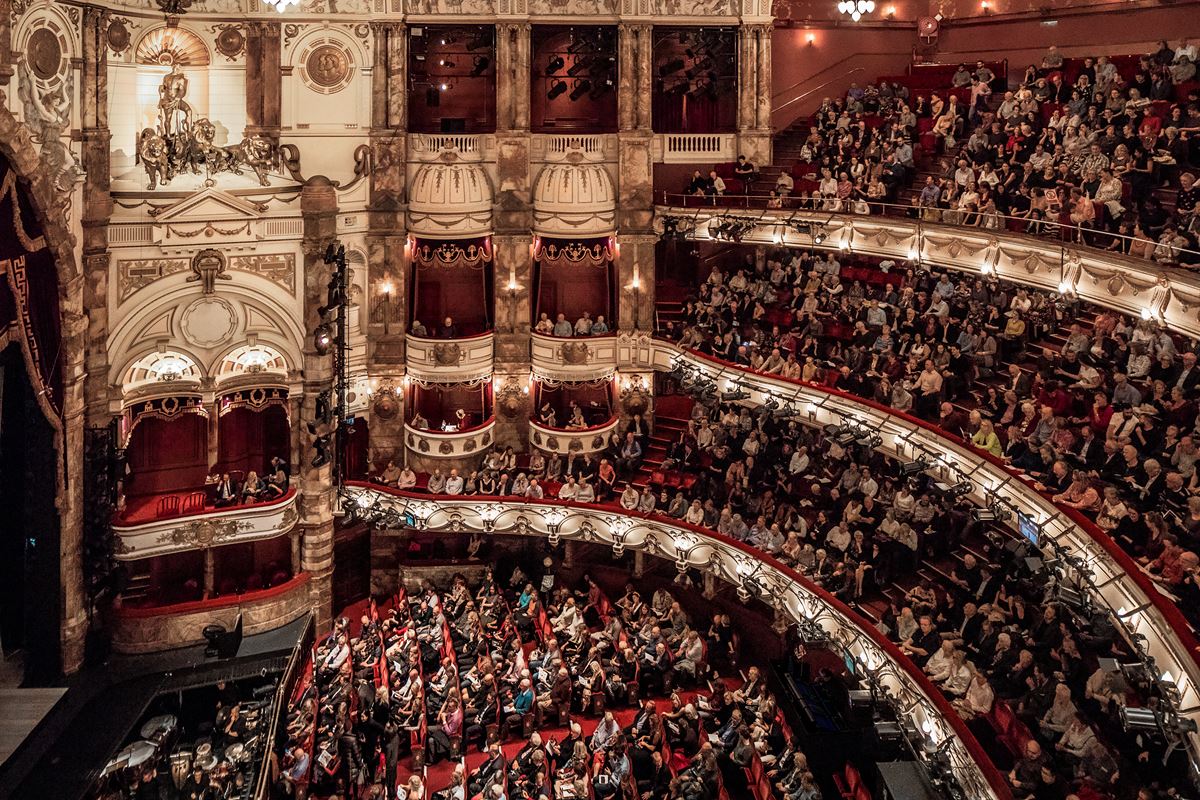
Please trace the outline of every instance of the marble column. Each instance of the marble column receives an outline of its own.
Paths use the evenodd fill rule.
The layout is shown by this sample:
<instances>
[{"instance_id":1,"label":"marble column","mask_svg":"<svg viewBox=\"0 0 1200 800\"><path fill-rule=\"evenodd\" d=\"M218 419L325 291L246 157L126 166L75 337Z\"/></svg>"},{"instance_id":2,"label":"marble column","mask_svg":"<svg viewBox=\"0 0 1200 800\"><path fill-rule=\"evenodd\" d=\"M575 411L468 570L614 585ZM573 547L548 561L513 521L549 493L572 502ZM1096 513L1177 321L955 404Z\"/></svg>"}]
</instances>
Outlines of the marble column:
<instances>
[{"instance_id":1,"label":"marble column","mask_svg":"<svg viewBox=\"0 0 1200 800\"><path fill-rule=\"evenodd\" d=\"M520 387L527 387L530 373L530 323L532 296L532 236L527 231L519 233L509 233L493 236L493 259L495 302L494 306L495 344L495 371L502 388L496 398L496 420L495 439L497 444L522 450L526 447L528 432L529 396L519 391ZM514 381L511 387L505 388L510 378Z\"/></svg>"},{"instance_id":2,"label":"marble column","mask_svg":"<svg viewBox=\"0 0 1200 800\"><path fill-rule=\"evenodd\" d=\"M757 87L757 42L753 26L743 26L738 29L738 46L737 127L739 132L750 130L756 127Z\"/></svg>"},{"instance_id":3,"label":"marble column","mask_svg":"<svg viewBox=\"0 0 1200 800\"><path fill-rule=\"evenodd\" d=\"M622 233L618 237L620 252L617 268L617 275L619 292L618 329L622 331L652 331L654 326L655 280L655 247L657 240L652 234Z\"/></svg>"},{"instance_id":4,"label":"marble column","mask_svg":"<svg viewBox=\"0 0 1200 800\"><path fill-rule=\"evenodd\" d=\"M757 62L756 115L755 128L761 131L769 131L771 127L772 97L772 45L773 25L767 24L758 26L757 45Z\"/></svg>"},{"instance_id":5,"label":"marble column","mask_svg":"<svg viewBox=\"0 0 1200 800\"><path fill-rule=\"evenodd\" d=\"M317 616L318 631L327 629L333 614L332 603L333 542L334 538L333 504L335 499L330 464L312 467L314 437L305 430L302 435L299 471L299 527L303 535L302 568L310 574L311 603ZM316 176L308 180L302 188L300 201L303 221L304 285L304 331L311 332L321 322L318 308L326 304L330 267L323 262L323 255L329 243L335 240L338 208L336 187L324 176ZM304 343L304 382L300 418L295 421L301 425L316 419L317 399L321 392L331 389L333 384L333 365L331 355L319 355L314 348L311 336L306 333Z\"/></svg>"},{"instance_id":6,"label":"marble column","mask_svg":"<svg viewBox=\"0 0 1200 800\"><path fill-rule=\"evenodd\" d=\"M89 621L83 575L84 489L85 466L82 459L86 410L85 395L85 355L89 321L84 313L84 278L78 275L60 286L62 305L63 371L63 413L62 448L65 455L65 473L59 476L58 497L60 536L60 579L62 596L60 626L61 662L64 674L73 674L82 668Z\"/></svg>"},{"instance_id":7,"label":"marble column","mask_svg":"<svg viewBox=\"0 0 1200 800\"><path fill-rule=\"evenodd\" d=\"M528 131L530 127L530 88L531 74L530 70L531 48L531 24L523 23L516 26L516 59L513 71L512 94L512 126L514 130Z\"/></svg>"},{"instance_id":8,"label":"marble column","mask_svg":"<svg viewBox=\"0 0 1200 800\"><path fill-rule=\"evenodd\" d=\"M208 415L207 461L209 470L220 460L219 413L220 406L218 397L214 396L211 402L205 404Z\"/></svg>"},{"instance_id":9,"label":"marble column","mask_svg":"<svg viewBox=\"0 0 1200 800\"><path fill-rule=\"evenodd\" d=\"M276 22L252 21L247 24L246 57L246 108L247 114L246 137L257 135L278 141L281 123L282 68L281 59L281 24Z\"/></svg>"},{"instance_id":10,"label":"marble column","mask_svg":"<svg viewBox=\"0 0 1200 800\"><path fill-rule=\"evenodd\" d=\"M511 130L514 126L515 115L514 90L516 75L517 45L516 41L518 24L513 23L497 23L495 38L496 74L496 130L501 131Z\"/></svg>"},{"instance_id":11,"label":"marble column","mask_svg":"<svg viewBox=\"0 0 1200 800\"><path fill-rule=\"evenodd\" d=\"M618 102L618 130L623 131L632 130L636 125L638 100L637 89L638 85L637 74L637 26L627 23L620 23L618 31L618 78L617 82Z\"/></svg>"},{"instance_id":12,"label":"marble column","mask_svg":"<svg viewBox=\"0 0 1200 800\"><path fill-rule=\"evenodd\" d=\"M203 596L206 600L215 596L215 555L214 551L211 547L204 550L203 579Z\"/></svg>"},{"instance_id":13,"label":"marble column","mask_svg":"<svg viewBox=\"0 0 1200 800\"><path fill-rule=\"evenodd\" d=\"M635 53L637 82L636 87L637 100L636 127L640 130L648 133L652 130L653 68L653 27L649 25L637 25L637 44Z\"/></svg>"},{"instance_id":14,"label":"marble column","mask_svg":"<svg viewBox=\"0 0 1200 800\"><path fill-rule=\"evenodd\" d=\"M407 29L401 22L372 22L374 41L372 77L372 126L370 135L374 155L366 243L368 264L366 314L368 372L377 390L391 386L396 388L395 400L404 375L404 333L407 328L408 266L404 220L407 148L407 94L404 87L407 71ZM371 407L369 457L372 464L402 459L403 451L401 406L390 404L390 400L377 392Z\"/></svg>"}]
</instances>

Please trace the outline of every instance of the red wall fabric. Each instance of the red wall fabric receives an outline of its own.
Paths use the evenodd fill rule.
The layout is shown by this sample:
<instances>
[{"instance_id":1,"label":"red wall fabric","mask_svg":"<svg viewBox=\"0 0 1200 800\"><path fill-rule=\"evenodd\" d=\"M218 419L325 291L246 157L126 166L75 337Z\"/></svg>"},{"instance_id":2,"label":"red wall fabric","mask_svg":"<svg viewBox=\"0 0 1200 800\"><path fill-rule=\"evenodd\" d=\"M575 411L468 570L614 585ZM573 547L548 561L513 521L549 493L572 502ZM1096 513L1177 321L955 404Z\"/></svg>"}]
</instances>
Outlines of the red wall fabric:
<instances>
[{"instance_id":1,"label":"red wall fabric","mask_svg":"<svg viewBox=\"0 0 1200 800\"><path fill-rule=\"evenodd\" d=\"M258 411L248 408L234 408L219 419L219 454L218 463L222 471L240 471L246 474L253 470L261 477L265 476L271 458L277 456L288 460L290 451L290 432L286 413L283 406L266 406Z\"/></svg>"},{"instance_id":2,"label":"red wall fabric","mask_svg":"<svg viewBox=\"0 0 1200 800\"><path fill-rule=\"evenodd\" d=\"M183 413L169 420L155 417L141 419L132 432L127 450L127 459L131 475L126 483L126 492L130 497L202 487L208 471L207 433L208 419L198 414Z\"/></svg>"}]
</instances>

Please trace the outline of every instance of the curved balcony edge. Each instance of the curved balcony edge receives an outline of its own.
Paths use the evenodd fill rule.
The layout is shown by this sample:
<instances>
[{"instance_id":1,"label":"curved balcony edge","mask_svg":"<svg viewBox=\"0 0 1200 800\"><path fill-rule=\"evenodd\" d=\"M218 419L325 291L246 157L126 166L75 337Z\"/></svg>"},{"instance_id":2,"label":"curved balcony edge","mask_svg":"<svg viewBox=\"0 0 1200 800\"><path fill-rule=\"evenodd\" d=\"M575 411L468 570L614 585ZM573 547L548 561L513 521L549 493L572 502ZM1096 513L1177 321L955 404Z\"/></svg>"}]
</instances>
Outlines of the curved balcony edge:
<instances>
[{"instance_id":1,"label":"curved balcony edge","mask_svg":"<svg viewBox=\"0 0 1200 800\"><path fill-rule=\"evenodd\" d=\"M1049 241L1031 235L927 222L902 217L872 216L798 210L695 208L657 206L656 214L695 220L695 240L713 240L707 231L708 220L728 215L755 223L753 228L740 236L741 243L839 250L904 261L918 257L924 265L1002 279L1044 290L1066 292L1086 302L1136 317L1156 320L1174 331L1200 340L1200 276L1190 271L1087 247ZM819 233L823 238L819 243L812 236Z\"/></svg>"},{"instance_id":2,"label":"curved balcony edge","mask_svg":"<svg viewBox=\"0 0 1200 800\"><path fill-rule=\"evenodd\" d=\"M1136 634L1144 638L1145 652L1154 659L1160 673L1169 673L1180 692L1182 715L1200 723L1200 672L1196 634L1176 606L1163 595L1132 558L1081 513L1058 505L1033 487L1025 476L989 455L919 419L853 395L791 379L757 373L711 357L680 349L669 342L654 340L654 368L667 371L682 361L717 380L736 379L758 404L768 397L793 401L812 426L851 421L878 434L882 442L876 449L894 458L907 460L927 455L936 465L930 470L944 480L966 479L973 485L969 497L980 505L996 498L1038 520L1042 533L1075 555L1090 572L1097 599L1127 640ZM1192 751L1200 750L1200 737L1191 733Z\"/></svg>"},{"instance_id":3,"label":"curved balcony edge","mask_svg":"<svg viewBox=\"0 0 1200 800\"><path fill-rule=\"evenodd\" d=\"M1010 787L948 701L919 668L865 618L807 578L768 555L711 531L654 514L627 512L612 507L553 500L532 501L522 498L456 497L413 493L359 482L348 482L349 504L365 508L398 506L415 517L418 526L427 530L477 531L573 540L639 550L671 560L685 568L696 568L743 587L753 580L761 581L763 599L801 625L817 625L839 646L850 652L908 707L910 721L936 746L949 741L952 769L969 796L1010 800Z\"/></svg>"},{"instance_id":4,"label":"curved balcony edge","mask_svg":"<svg viewBox=\"0 0 1200 800\"><path fill-rule=\"evenodd\" d=\"M491 375L493 368L495 335L493 330L472 336L452 339L437 339L406 334L405 358L407 374L413 379L428 383L459 383L485 379Z\"/></svg>"},{"instance_id":5,"label":"curved balcony edge","mask_svg":"<svg viewBox=\"0 0 1200 800\"><path fill-rule=\"evenodd\" d=\"M406 446L412 451L422 456L437 458L462 458L481 454L493 443L496 420L494 415L478 426L461 431L448 431L425 430L412 427L407 421L404 425Z\"/></svg>"},{"instance_id":6,"label":"curved balcony edge","mask_svg":"<svg viewBox=\"0 0 1200 800\"><path fill-rule=\"evenodd\" d=\"M142 524L114 524L112 530L116 540L115 555L118 560L127 561L185 551L272 538L289 533L298 519L297 501L299 496L295 488L290 488L286 494L273 502L223 508L199 514L177 516L155 520Z\"/></svg>"},{"instance_id":7,"label":"curved balcony edge","mask_svg":"<svg viewBox=\"0 0 1200 800\"><path fill-rule=\"evenodd\" d=\"M610 376L617 370L619 337L615 332L598 336L560 337L531 332L530 337L531 368L535 378L564 382L584 382L601 380Z\"/></svg>"},{"instance_id":8,"label":"curved balcony edge","mask_svg":"<svg viewBox=\"0 0 1200 800\"><path fill-rule=\"evenodd\" d=\"M308 573L300 573L288 581L272 588L200 601L153 607L121 607L114 610L112 643L116 651L128 654L144 654L205 643L203 631L208 624L219 624L231 631L241 615L244 636L277 629L311 611Z\"/></svg>"},{"instance_id":9,"label":"curved balcony edge","mask_svg":"<svg viewBox=\"0 0 1200 800\"><path fill-rule=\"evenodd\" d=\"M620 414L614 414L609 420L599 425L581 429L556 428L543 425L534 420L530 420L531 440L535 446L548 452L555 452L565 456L574 451L582 453L593 453L604 449L609 435L619 426L621 419Z\"/></svg>"}]
</instances>

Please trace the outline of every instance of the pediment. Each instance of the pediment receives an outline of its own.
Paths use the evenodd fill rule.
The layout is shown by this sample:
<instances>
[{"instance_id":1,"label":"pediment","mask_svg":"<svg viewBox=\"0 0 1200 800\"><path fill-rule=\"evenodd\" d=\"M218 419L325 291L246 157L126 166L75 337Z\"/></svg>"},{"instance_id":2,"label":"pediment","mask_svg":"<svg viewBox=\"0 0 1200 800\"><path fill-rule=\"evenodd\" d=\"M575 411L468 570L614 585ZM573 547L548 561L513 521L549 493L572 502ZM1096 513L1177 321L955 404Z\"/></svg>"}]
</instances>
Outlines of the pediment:
<instances>
[{"instance_id":1,"label":"pediment","mask_svg":"<svg viewBox=\"0 0 1200 800\"><path fill-rule=\"evenodd\" d=\"M258 220L261 216L261 211L256 205L226 192L210 187L201 190L185 198L160 212L155 218L158 223L175 222L186 222L239 221Z\"/></svg>"}]
</instances>

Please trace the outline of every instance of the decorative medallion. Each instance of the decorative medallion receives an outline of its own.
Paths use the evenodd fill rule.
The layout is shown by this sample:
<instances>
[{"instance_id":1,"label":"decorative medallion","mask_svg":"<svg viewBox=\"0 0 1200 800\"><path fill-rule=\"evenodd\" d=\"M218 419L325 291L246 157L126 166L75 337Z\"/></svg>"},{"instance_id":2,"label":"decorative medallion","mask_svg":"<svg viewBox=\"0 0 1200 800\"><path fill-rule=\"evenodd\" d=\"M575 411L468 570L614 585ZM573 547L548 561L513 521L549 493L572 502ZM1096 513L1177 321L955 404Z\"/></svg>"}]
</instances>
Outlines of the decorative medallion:
<instances>
[{"instance_id":1,"label":"decorative medallion","mask_svg":"<svg viewBox=\"0 0 1200 800\"><path fill-rule=\"evenodd\" d=\"M241 27L237 25L223 25L216 28L215 49L229 61L234 61L245 52L246 39Z\"/></svg>"},{"instance_id":2,"label":"decorative medallion","mask_svg":"<svg viewBox=\"0 0 1200 800\"><path fill-rule=\"evenodd\" d=\"M420 439L418 442L418 451L425 453L429 452L429 442L425 439Z\"/></svg>"},{"instance_id":3,"label":"decorative medallion","mask_svg":"<svg viewBox=\"0 0 1200 800\"><path fill-rule=\"evenodd\" d=\"M390 393L382 393L378 395L373 407L373 412L380 420L387 421L395 418L399 410L394 394Z\"/></svg>"},{"instance_id":4,"label":"decorative medallion","mask_svg":"<svg viewBox=\"0 0 1200 800\"><path fill-rule=\"evenodd\" d=\"M558 438L552 436L547 438L546 443L547 447L552 450L558 450L560 445Z\"/></svg>"},{"instance_id":5,"label":"decorative medallion","mask_svg":"<svg viewBox=\"0 0 1200 800\"><path fill-rule=\"evenodd\" d=\"M597 435L593 439L591 445L592 449L601 449L604 445L604 441L602 436Z\"/></svg>"},{"instance_id":6,"label":"decorative medallion","mask_svg":"<svg viewBox=\"0 0 1200 800\"><path fill-rule=\"evenodd\" d=\"M47 28L39 28L30 35L27 43L25 56L30 68L35 76L41 80L50 80L58 75L62 64L62 47L58 37L53 31Z\"/></svg>"},{"instance_id":7,"label":"decorative medallion","mask_svg":"<svg viewBox=\"0 0 1200 800\"><path fill-rule=\"evenodd\" d=\"M433 351L434 359L439 366L458 366L464 355L458 343L439 343L434 346Z\"/></svg>"},{"instance_id":8,"label":"decorative medallion","mask_svg":"<svg viewBox=\"0 0 1200 800\"><path fill-rule=\"evenodd\" d=\"M574 438L569 441L568 446L568 451L582 451L582 442L579 438Z\"/></svg>"},{"instance_id":9,"label":"decorative medallion","mask_svg":"<svg viewBox=\"0 0 1200 800\"><path fill-rule=\"evenodd\" d=\"M106 39L107 45L114 55L120 55L130 48L131 42L131 34L126 20L122 18L112 19L106 31Z\"/></svg>"},{"instance_id":10,"label":"decorative medallion","mask_svg":"<svg viewBox=\"0 0 1200 800\"><path fill-rule=\"evenodd\" d=\"M298 519L298 513L293 505L285 509L281 519L281 528L286 529L291 528Z\"/></svg>"},{"instance_id":11,"label":"decorative medallion","mask_svg":"<svg viewBox=\"0 0 1200 800\"><path fill-rule=\"evenodd\" d=\"M532 432L532 441L537 445L541 445L543 441L541 433L537 431Z\"/></svg>"},{"instance_id":12,"label":"decorative medallion","mask_svg":"<svg viewBox=\"0 0 1200 800\"><path fill-rule=\"evenodd\" d=\"M206 548L224 543L236 537L239 532L252 529L254 525L250 522L229 520L196 520L164 533L156 540L160 544L168 544L193 548Z\"/></svg>"},{"instance_id":13,"label":"decorative medallion","mask_svg":"<svg viewBox=\"0 0 1200 800\"><path fill-rule=\"evenodd\" d=\"M226 274L227 262L223 253L213 248L206 248L198 252L193 258L190 265L192 274L185 280L190 283L200 282L205 295L214 294L217 280L231 280L232 276Z\"/></svg>"},{"instance_id":14,"label":"decorative medallion","mask_svg":"<svg viewBox=\"0 0 1200 800\"><path fill-rule=\"evenodd\" d=\"M180 325L184 338L190 343L198 347L207 348L214 347L229 341L237 328L237 316L232 306L224 300L211 296L206 296L196 300L183 313Z\"/></svg>"},{"instance_id":15,"label":"decorative medallion","mask_svg":"<svg viewBox=\"0 0 1200 800\"><path fill-rule=\"evenodd\" d=\"M477 446L476 440L472 438L467 440L464 444L463 447L464 452L471 452L475 450Z\"/></svg>"},{"instance_id":16,"label":"decorative medallion","mask_svg":"<svg viewBox=\"0 0 1200 800\"><path fill-rule=\"evenodd\" d=\"M561 344L560 353L563 363L567 365L583 365L588 363L590 352L588 345L584 342L580 341L572 341Z\"/></svg>"},{"instance_id":17,"label":"decorative medallion","mask_svg":"<svg viewBox=\"0 0 1200 800\"><path fill-rule=\"evenodd\" d=\"M303 61L303 78L311 90L322 94L333 94L343 89L351 81L353 63L349 49L340 44L327 41L323 44L319 44L308 52Z\"/></svg>"},{"instance_id":18,"label":"decorative medallion","mask_svg":"<svg viewBox=\"0 0 1200 800\"><path fill-rule=\"evenodd\" d=\"M485 432L482 437L481 441L481 445L486 446L490 444L492 439L490 432Z\"/></svg>"},{"instance_id":19,"label":"decorative medallion","mask_svg":"<svg viewBox=\"0 0 1200 800\"><path fill-rule=\"evenodd\" d=\"M453 445L448 441L443 441L439 443L438 450L440 454L445 455L451 455L453 452Z\"/></svg>"}]
</instances>

